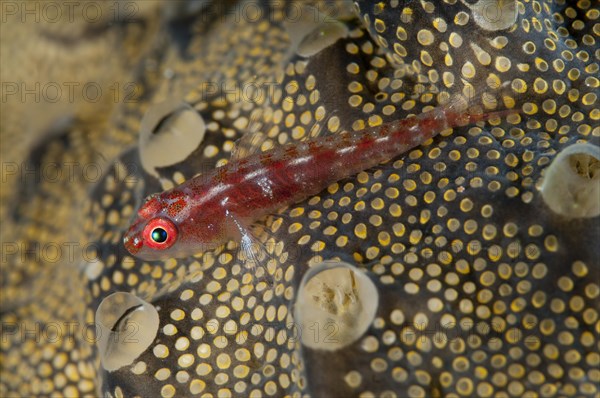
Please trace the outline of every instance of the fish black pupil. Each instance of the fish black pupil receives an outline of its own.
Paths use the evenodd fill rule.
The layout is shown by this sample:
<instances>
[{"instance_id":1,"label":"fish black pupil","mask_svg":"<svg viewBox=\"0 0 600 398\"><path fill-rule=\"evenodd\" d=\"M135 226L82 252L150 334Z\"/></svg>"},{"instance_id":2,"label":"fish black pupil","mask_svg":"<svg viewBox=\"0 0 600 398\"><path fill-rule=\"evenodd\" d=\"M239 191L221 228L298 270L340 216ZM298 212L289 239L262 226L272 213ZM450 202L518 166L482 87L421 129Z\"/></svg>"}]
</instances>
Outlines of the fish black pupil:
<instances>
[{"instance_id":1,"label":"fish black pupil","mask_svg":"<svg viewBox=\"0 0 600 398\"><path fill-rule=\"evenodd\" d=\"M162 243L166 241L168 236L167 232L162 228L156 228L152 231L151 236L152 240L157 243Z\"/></svg>"}]
</instances>

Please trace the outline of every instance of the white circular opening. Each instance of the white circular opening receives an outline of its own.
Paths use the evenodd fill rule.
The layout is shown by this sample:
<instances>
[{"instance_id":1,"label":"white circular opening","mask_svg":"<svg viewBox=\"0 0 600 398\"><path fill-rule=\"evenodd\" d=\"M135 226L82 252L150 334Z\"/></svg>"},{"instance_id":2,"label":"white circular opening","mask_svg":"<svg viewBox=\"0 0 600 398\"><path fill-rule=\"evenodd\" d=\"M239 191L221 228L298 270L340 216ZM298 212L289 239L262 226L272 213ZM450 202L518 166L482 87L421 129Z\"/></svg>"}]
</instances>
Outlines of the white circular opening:
<instances>
[{"instance_id":1,"label":"white circular opening","mask_svg":"<svg viewBox=\"0 0 600 398\"><path fill-rule=\"evenodd\" d=\"M378 292L373 282L369 277L352 265L342 262L327 262L317 265L307 272L301 283L295 305L295 318L298 323L298 332L302 344L310 348L333 351L349 345L359 339L369 328L375 316L379 302Z\"/></svg>"}]
</instances>

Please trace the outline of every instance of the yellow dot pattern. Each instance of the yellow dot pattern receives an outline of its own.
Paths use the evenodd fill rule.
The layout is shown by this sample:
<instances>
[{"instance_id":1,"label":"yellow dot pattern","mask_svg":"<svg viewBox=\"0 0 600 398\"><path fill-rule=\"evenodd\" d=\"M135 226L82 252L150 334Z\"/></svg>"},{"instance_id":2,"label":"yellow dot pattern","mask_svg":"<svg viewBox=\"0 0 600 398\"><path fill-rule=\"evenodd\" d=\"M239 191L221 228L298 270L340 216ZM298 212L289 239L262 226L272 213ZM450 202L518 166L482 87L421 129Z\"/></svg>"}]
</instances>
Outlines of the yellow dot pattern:
<instances>
[{"instance_id":1,"label":"yellow dot pattern","mask_svg":"<svg viewBox=\"0 0 600 398\"><path fill-rule=\"evenodd\" d=\"M81 336L52 343L21 340L18 334L2 340L0 396L96 396L98 375L105 396L324 396L597 396L600 377L597 260L598 227L589 222L568 223L549 213L536 190L541 172L561 149L576 141L598 140L598 11L589 0L562 4L537 1L517 2L518 22L506 29L484 32L477 24L478 12L459 0L443 2L357 2L357 18L346 20L350 34L308 59L288 54L288 38L278 22L285 18L280 8L267 20L234 25L225 17L207 40L203 33L207 24L199 19L190 28L191 40L148 62L144 90L156 100L172 94L184 98L207 120L207 138L182 162L158 169L161 182L143 173L134 150L110 164L98 185L45 183L16 206L22 225L14 234L29 243L84 238L98 245L90 249L99 261L84 263L83 272L67 263L55 268L34 258L16 266L3 296L10 304L1 321L34 330L36 322L82 319L92 323L97 305L113 291L129 291L153 304L161 317L155 342L131 364L109 374L99 365L97 352ZM426 109L472 87L494 89L508 81L513 96L503 98L505 105L522 107L523 114L451 131L391 162L334 184L322 193L269 219L263 239L269 256L256 270L247 268L232 245L186 259L147 263L128 256L120 240L142 194L164 189L227 161L237 138L255 121L264 138L257 143L242 142L242 150L256 151L315 135L367 128ZM291 314L299 283L307 268L325 259L341 259L357 265L377 284L381 298L375 320L361 340L339 352L318 352L301 348L297 333L309 333L314 338L335 338L336 329L320 325L300 331ZM111 156L135 141L147 100L126 106L108 130L70 132L67 138L48 142L41 162L94 159L94 149L103 148ZM248 101L239 98L249 92L207 93L205 81L252 82L271 91ZM167 70L161 78L151 65L162 62ZM91 191L91 201L79 202ZM70 228L80 222L81 233Z\"/></svg>"}]
</instances>

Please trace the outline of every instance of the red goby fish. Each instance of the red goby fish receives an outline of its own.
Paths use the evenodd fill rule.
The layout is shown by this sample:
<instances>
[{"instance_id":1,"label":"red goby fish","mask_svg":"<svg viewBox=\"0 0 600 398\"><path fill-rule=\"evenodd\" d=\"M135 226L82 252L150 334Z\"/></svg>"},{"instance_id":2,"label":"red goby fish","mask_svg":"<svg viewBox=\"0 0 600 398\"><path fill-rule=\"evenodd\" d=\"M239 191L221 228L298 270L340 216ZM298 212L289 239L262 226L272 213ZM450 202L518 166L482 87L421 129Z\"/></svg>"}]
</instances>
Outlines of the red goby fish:
<instances>
[{"instance_id":1,"label":"red goby fish","mask_svg":"<svg viewBox=\"0 0 600 398\"><path fill-rule=\"evenodd\" d=\"M147 260L155 260L190 256L232 240L240 241L249 225L285 206L298 202L320 192L330 184L392 159L425 142L444 130L514 113L514 110L475 114L455 111L450 106L436 108L422 114L356 132L345 132L313 138L307 141L290 143L231 162L210 172L191 179L172 189L150 196L140 208L134 221L124 237L124 245L132 255Z\"/></svg>"}]
</instances>

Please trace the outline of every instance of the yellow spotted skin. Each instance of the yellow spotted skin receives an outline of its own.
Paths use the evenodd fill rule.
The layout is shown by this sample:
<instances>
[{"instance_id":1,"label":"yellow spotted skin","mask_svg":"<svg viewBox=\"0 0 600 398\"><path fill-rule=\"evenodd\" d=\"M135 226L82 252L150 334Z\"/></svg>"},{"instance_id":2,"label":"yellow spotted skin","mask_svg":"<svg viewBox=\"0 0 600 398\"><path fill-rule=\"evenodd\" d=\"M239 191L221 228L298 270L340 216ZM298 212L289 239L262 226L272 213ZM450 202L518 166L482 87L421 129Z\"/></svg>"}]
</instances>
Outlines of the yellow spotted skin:
<instances>
[{"instance_id":1,"label":"yellow spotted skin","mask_svg":"<svg viewBox=\"0 0 600 398\"><path fill-rule=\"evenodd\" d=\"M387 397L460 396L598 396L600 352L598 217L568 221L547 209L537 189L542 172L562 149L575 142L599 142L598 80L600 13L594 1L515 1L515 24L482 19L474 1L448 0L442 2L358 1L348 7L356 17L342 19L350 34L307 58L290 53L284 14L298 5L281 4L252 22L213 4L208 25L206 8L171 17L179 22L162 27L167 39L140 66L139 85L144 90L138 102L119 105L117 115L98 127L68 127L60 137L48 136L29 157L38 169L52 162L104 162L102 179L22 186L11 195L17 206L3 224L16 226L9 237L30 245L72 241L92 245L97 261L87 261L92 254L51 262L47 257L14 259L3 265L2 322L31 330L51 323L92 322L98 305L114 291L131 292L157 308L160 321L155 341L131 364L109 373L102 368L99 351L77 328L73 338L40 339L4 334L0 343L1 397L42 395L85 396L382 396ZM323 134L372 126L434 106L453 94L471 89L492 88L509 81L512 93L502 100L524 110L519 116L449 131L398 159L331 185L327 190L268 219L264 267L247 269L233 244L189 258L149 263L130 257L121 243L122 236L142 198L227 161L234 143L254 120L264 135L260 149L302 138L321 128ZM366 333L352 345L331 353L302 348L293 329L295 297L306 269L324 260L341 260L355 265L372 278L381 296L376 316ZM149 104L170 97L187 100L206 121L207 134L201 144L180 162L157 169L161 182L143 170L136 143L141 119ZM272 91L246 101L229 92L207 93L206 81L226 82L234 87L250 81ZM324 339L331 331L319 326L302 331ZM325 13L329 3L316 4Z\"/></svg>"}]
</instances>

